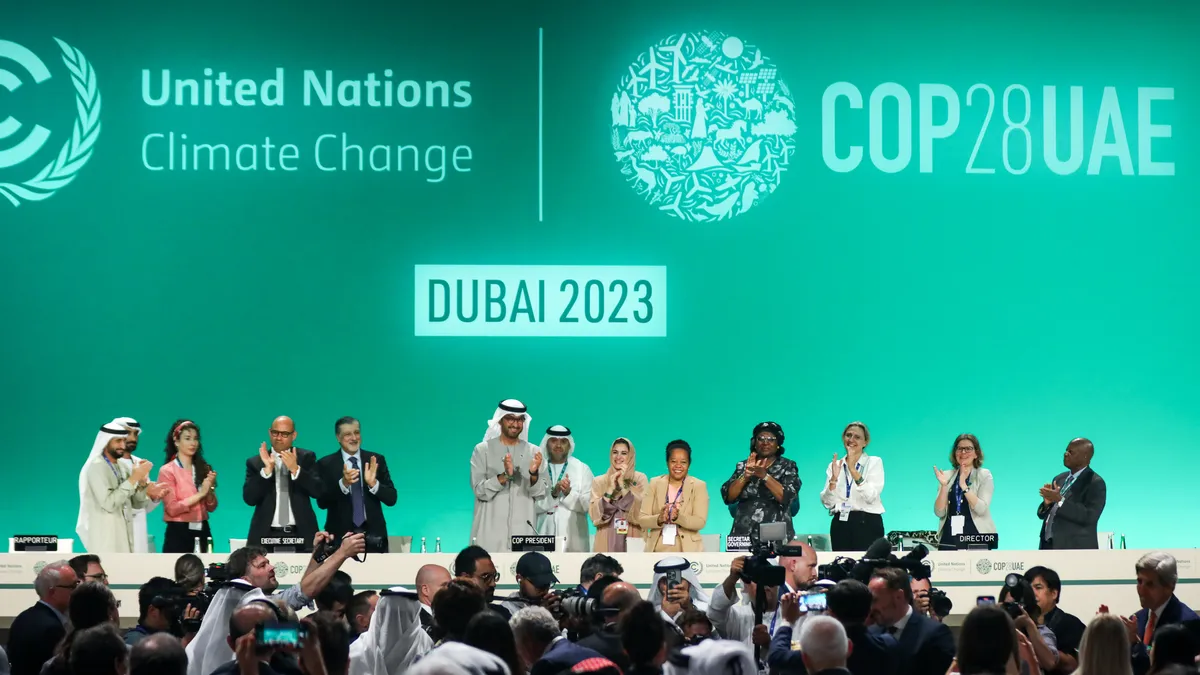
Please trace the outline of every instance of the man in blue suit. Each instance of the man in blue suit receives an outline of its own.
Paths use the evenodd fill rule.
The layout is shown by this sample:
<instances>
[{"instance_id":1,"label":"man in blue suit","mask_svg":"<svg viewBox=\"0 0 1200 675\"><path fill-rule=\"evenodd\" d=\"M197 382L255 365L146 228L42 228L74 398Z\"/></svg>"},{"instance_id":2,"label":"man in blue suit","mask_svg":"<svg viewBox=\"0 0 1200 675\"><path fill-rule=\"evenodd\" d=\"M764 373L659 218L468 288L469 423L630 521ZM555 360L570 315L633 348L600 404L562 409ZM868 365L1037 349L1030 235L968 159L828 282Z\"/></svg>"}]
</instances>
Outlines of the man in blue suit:
<instances>
[{"instance_id":1,"label":"man in blue suit","mask_svg":"<svg viewBox=\"0 0 1200 675\"><path fill-rule=\"evenodd\" d=\"M1135 675L1143 675L1149 671L1150 665L1149 653L1156 633L1162 626L1200 620L1200 616L1174 595L1178 577L1176 560L1168 553L1155 551L1144 555L1135 565L1137 577L1137 591L1142 608L1128 619L1123 619L1129 632L1132 645L1132 664Z\"/></svg>"},{"instance_id":2,"label":"man in blue suit","mask_svg":"<svg viewBox=\"0 0 1200 675\"><path fill-rule=\"evenodd\" d=\"M531 675L555 675L571 669L580 662L592 659L606 659L597 651L569 642L562 634L558 622L548 610L539 606L527 606L514 613L510 622L514 635L518 654Z\"/></svg>"},{"instance_id":3,"label":"man in blue suit","mask_svg":"<svg viewBox=\"0 0 1200 675\"><path fill-rule=\"evenodd\" d=\"M901 658L900 675L944 675L955 657L956 647L953 635L949 627L912 610L913 599L910 576L906 571L896 568L884 568L875 571L868 585L873 598L870 617L872 623L871 632L891 635L898 641Z\"/></svg>"}]
</instances>

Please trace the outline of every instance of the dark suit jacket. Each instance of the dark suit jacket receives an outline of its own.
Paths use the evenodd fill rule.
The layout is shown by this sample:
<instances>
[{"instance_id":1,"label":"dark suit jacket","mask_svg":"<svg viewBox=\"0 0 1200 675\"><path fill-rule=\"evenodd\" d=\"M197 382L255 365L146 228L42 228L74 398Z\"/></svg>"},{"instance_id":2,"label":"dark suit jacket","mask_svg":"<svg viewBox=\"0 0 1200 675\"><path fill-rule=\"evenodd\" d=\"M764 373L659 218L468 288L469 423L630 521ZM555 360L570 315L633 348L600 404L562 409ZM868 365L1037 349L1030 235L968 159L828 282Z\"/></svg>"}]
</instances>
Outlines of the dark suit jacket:
<instances>
[{"instance_id":1,"label":"dark suit jacket","mask_svg":"<svg viewBox=\"0 0 1200 675\"><path fill-rule=\"evenodd\" d=\"M553 644L543 657L533 664L528 675L557 675L565 670L569 670L582 661L592 658L603 658L601 654L591 649L574 644L564 638Z\"/></svg>"},{"instance_id":2,"label":"dark suit jacket","mask_svg":"<svg viewBox=\"0 0 1200 675\"><path fill-rule=\"evenodd\" d=\"M1056 550L1067 549L1098 549L1097 524L1106 503L1106 483L1089 467L1083 470L1065 497L1055 516L1052 547ZM1039 549L1050 548L1045 541L1045 521L1052 507L1043 502L1036 513L1043 522L1039 536ZM1067 470L1054 478L1053 484L1061 489L1071 472Z\"/></svg>"},{"instance_id":3,"label":"dark suit jacket","mask_svg":"<svg viewBox=\"0 0 1200 675\"><path fill-rule=\"evenodd\" d=\"M630 666L629 658L623 647L620 634L616 630L616 624L610 624L604 628L597 630L590 635L575 643L579 646L594 650L615 663L623 672L627 672Z\"/></svg>"},{"instance_id":4,"label":"dark suit jacket","mask_svg":"<svg viewBox=\"0 0 1200 675\"><path fill-rule=\"evenodd\" d=\"M359 482L362 486L366 519L363 528L368 535L374 535L382 538L382 549L368 549L372 552L388 552L387 527L382 505L395 506L397 499L397 491L390 477L385 458L379 454L359 449L360 477ZM343 493L340 485L343 475L341 449L320 459L317 464L317 471L321 479L322 493L318 499L318 506L326 511L325 531L339 537L355 530L351 495ZM377 458L377 491L372 495L362 477L366 466L372 457Z\"/></svg>"},{"instance_id":5,"label":"dark suit jacket","mask_svg":"<svg viewBox=\"0 0 1200 675\"><path fill-rule=\"evenodd\" d=\"M1159 630L1164 626L1186 622L1200 620L1199 616L1173 594L1156 623L1154 632L1151 636L1152 640ZM1143 675L1149 671L1151 665L1148 646L1140 642L1132 646L1132 664L1135 675ZM1144 608L1136 612L1137 628L1139 639L1144 635L1150 610Z\"/></svg>"},{"instance_id":6,"label":"dark suit jacket","mask_svg":"<svg viewBox=\"0 0 1200 675\"><path fill-rule=\"evenodd\" d=\"M309 450L294 448L300 469L298 477L294 480L288 474L291 512L297 536L303 536L306 541L305 550L311 550L313 538L317 529L317 522L310 498L320 498L322 492L321 481L317 471L315 454ZM270 478L264 479L261 473L265 466L257 454L246 461L246 474L243 489L243 498L246 504L254 508L247 540L247 545L259 545L262 537L269 536L276 508L276 476L273 472Z\"/></svg>"},{"instance_id":7,"label":"dark suit jacket","mask_svg":"<svg viewBox=\"0 0 1200 675\"><path fill-rule=\"evenodd\" d=\"M211 675L239 675L240 671L236 659L228 662L220 666L211 673ZM278 675L277 671L272 668L268 664L260 662L258 665L258 671L259 675Z\"/></svg>"},{"instance_id":8,"label":"dark suit jacket","mask_svg":"<svg viewBox=\"0 0 1200 675\"><path fill-rule=\"evenodd\" d=\"M852 644L852 652L847 661L848 671L856 674L883 675L894 675L897 671L897 664L899 660L899 645L891 635L871 633L865 626L851 626L846 629L847 635ZM772 672L778 672L790 675L801 675L807 672L800 652L792 649L793 632L791 626L784 625L778 628L772 638L766 661ZM829 673L834 671L825 670L820 673Z\"/></svg>"},{"instance_id":9,"label":"dark suit jacket","mask_svg":"<svg viewBox=\"0 0 1200 675\"><path fill-rule=\"evenodd\" d=\"M944 675L948 669L956 654L956 644L950 628L914 610L898 640L901 660L898 671L901 675ZM877 634L887 634L880 625L871 626L870 632Z\"/></svg>"},{"instance_id":10,"label":"dark suit jacket","mask_svg":"<svg viewBox=\"0 0 1200 675\"><path fill-rule=\"evenodd\" d=\"M6 649L12 675L38 675L44 663L52 657L57 644L65 635L65 627L58 617L50 607L39 602L20 613L14 620L10 628L8 644Z\"/></svg>"}]
</instances>

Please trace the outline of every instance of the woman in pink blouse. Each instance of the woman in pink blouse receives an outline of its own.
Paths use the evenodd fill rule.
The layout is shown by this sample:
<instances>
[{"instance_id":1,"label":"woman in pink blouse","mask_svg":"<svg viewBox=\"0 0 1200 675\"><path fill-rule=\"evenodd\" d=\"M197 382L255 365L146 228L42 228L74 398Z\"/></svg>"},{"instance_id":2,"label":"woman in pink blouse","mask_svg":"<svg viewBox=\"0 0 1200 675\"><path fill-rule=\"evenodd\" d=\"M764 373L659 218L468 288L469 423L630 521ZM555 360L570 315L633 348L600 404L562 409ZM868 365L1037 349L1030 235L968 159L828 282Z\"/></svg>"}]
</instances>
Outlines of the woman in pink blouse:
<instances>
[{"instance_id":1,"label":"woman in pink blouse","mask_svg":"<svg viewBox=\"0 0 1200 675\"><path fill-rule=\"evenodd\" d=\"M199 427L194 422L187 420L177 420L166 438L166 461L159 470L158 481L170 486L171 490L163 499L164 517L167 525L162 553L192 553L198 538L201 552L208 552L208 542L212 538L207 515L217 509L216 484L216 473L203 458Z\"/></svg>"}]
</instances>

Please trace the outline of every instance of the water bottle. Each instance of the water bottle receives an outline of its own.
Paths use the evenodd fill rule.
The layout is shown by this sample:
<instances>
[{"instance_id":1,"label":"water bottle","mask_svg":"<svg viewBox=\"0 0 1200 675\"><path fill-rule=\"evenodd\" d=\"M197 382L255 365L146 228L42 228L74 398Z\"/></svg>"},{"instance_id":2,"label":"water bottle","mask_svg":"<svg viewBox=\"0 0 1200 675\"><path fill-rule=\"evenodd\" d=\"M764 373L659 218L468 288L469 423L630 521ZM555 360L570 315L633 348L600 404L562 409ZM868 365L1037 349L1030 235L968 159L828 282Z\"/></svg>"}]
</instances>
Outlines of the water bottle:
<instances>
[{"instance_id":1,"label":"water bottle","mask_svg":"<svg viewBox=\"0 0 1200 675\"><path fill-rule=\"evenodd\" d=\"M813 548L813 539L811 535L807 536L807 543L809 547L809 548Z\"/></svg>"},{"instance_id":2,"label":"water bottle","mask_svg":"<svg viewBox=\"0 0 1200 675\"><path fill-rule=\"evenodd\" d=\"M207 539L207 553L213 553L214 551L213 539L209 536Z\"/></svg>"},{"instance_id":3,"label":"water bottle","mask_svg":"<svg viewBox=\"0 0 1200 675\"><path fill-rule=\"evenodd\" d=\"M201 554L201 549L200 538L196 537L194 540L193 554Z\"/></svg>"},{"instance_id":4,"label":"water bottle","mask_svg":"<svg viewBox=\"0 0 1200 675\"><path fill-rule=\"evenodd\" d=\"M476 537L472 537L471 542L473 546L476 545L477 545L477 539Z\"/></svg>"},{"instance_id":5,"label":"water bottle","mask_svg":"<svg viewBox=\"0 0 1200 675\"><path fill-rule=\"evenodd\" d=\"M435 553L441 553L442 551L441 542L440 537L437 537L435 541Z\"/></svg>"},{"instance_id":6,"label":"water bottle","mask_svg":"<svg viewBox=\"0 0 1200 675\"><path fill-rule=\"evenodd\" d=\"M426 542L426 538L425 537L421 537L421 541L420 552L421 553L423 554L427 552Z\"/></svg>"},{"instance_id":7,"label":"water bottle","mask_svg":"<svg viewBox=\"0 0 1200 675\"><path fill-rule=\"evenodd\" d=\"M1126 549L1126 539L1124 534L1121 534L1120 542L1122 551Z\"/></svg>"}]
</instances>

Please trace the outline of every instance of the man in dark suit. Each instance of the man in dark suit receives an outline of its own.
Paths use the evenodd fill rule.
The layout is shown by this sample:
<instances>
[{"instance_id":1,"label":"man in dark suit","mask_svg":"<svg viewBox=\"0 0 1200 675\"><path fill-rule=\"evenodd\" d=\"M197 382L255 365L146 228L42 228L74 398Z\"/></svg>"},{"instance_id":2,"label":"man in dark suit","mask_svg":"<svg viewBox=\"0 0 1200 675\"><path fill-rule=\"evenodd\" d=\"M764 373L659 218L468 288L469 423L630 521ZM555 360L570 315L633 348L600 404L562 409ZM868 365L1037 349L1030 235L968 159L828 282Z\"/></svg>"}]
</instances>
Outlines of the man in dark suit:
<instances>
[{"instance_id":1,"label":"man in dark suit","mask_svg":"<svg viewBox=\"0 0 1200 675\"><path fill-rule=\"evenodd\" d=\"M70 594L81 582L67 561L61 560L47 565L37 574L34 584L39 600L36 604L20 613L14 620L10 628L7 652L12 675L38 675L44 663L52 657L57 643L64 637Z\"/></svg>"},{"instance_id":2,"label":"man in dark suit","mask_svg":"<svg viewBox=\"0 0 1200 675\"><path fill-rule=\"evenodd\" d=\"M529 670L529 675L557 675L572 668L577 664L588 659L603 659L602 655L594 650L574 644L562 636L558 623L548 609L536 606L528 606L521 609L515 613L510 621L516 644L518 654Z\"/></svg>"},{"instance_id":3,"label":"man in dark suit","mask_svg":"<svg viewBox=\"0 0 1200 675\"><path fill-rule=\"evenodd\" d=\"M1094 453L1094 447L1090 439L1076 438L1069 442L1062 463L1069 470L1060 474L1039 490L1043 500L1037 511L1039 519L1044 520L1039 539L1039 549L1098 549L1097 524L1106 503L1106 485L1103 479L1089 467Z\"/></svg>"},{"instance_id":4,"label":"man in dark suit","mask_svg":"<svg viewBox=\"0 0 1200 675\"><path fill-rule=\"evenodd\" d=\"M1142 556L1135 565L1137 580L1137 591L1142 608L1131 617L1123 620L1129 633L1132 649L1132 664L1135 675L1143 675L1148 672L1151 664L1149 653L1156 633L1163 626L1200 620L1200 616L1175 596L1174 591L1178 580L1177 563L1173 556L1164 552L1155 551Z\"/></svg>"},{"instance_id":5,"label":"man in dark suit","mask_svg":"<svg viewBox=\"0 0 1200 675\"><path fill-rule=\"evenodd\" d=\"M311 551L313 538L317 530L317 521L310 500L322 496L321 481L316 469L316 458L313 452L292 446L296 435L294 423L289 417L281 416L273 421L270 431L270 451L266 442L260 446L259 454L247 460L243 496L245 503L254 508L247 540L248 546L260 546L262 537L304 537L304 551Z\"/></svg>"},{"instance_id":6,"label":"man in dark suit","mask_svg":"<svg viewBox=\"0 0 1200 675\"><path fill-rule=\"evenodd\" d=\"M235 609L229 623L228 645L235 655L234 659L225 663L214 670L210 675L238 675L245 672L238 660L237 656L239 643L247 643L257 663L248 663L245 667L252 669L257 666L258 675L275 675L279 672L270 665L277 651L272 648L254 648L256 627L276 619L276 615L262 602L253 602Z\"/></svg>"},{"instance_id":7,"label":"man in dark suit","mask_svg":"<svg viewBox=\"0 0 1200 675\"><path fill-rule=\"evenodd\" d=\"M341 450L320 459L316 467L322 483L322 493L318 500L318 506L327 511L325 530L338 536L348 532L366 532L368 545L367 552L388 553L387 527L382 506L394 506L397 501L397 494L383 455L362 449L360 422L352 417L343 417L335 422L335 433Z\"/></svg>"},{"instance_id":8,"label":"man in dark suit","mask_svg":"<svg viewBox=\"0 0 1200 675\"><path fill-rule=\"evenodd\" d=\"M909 573L896 567L876 570L868 584L873 600L870 617L872 622L871 632L892 635L899 644L900 661L899 670L900 675L944 675L954 658L956 647L953 635L949 627L913 610L913 598Z\"/></svg>"},{"instance_id":9,"label":"man in dark suit","mask_svg":"<svg viewBox=\"0 0 1200 675\"><path fill-rule=\"evenodd\" d=\"M872 593L866 585L856 580L849 579L841 581L826 592L827 614L842 624L844 632L853 645L846 667L853 673L869 673L875 675L895 675L899 660L899 645L891 635L871 631L866 627L873 605ZM788 593L781 600L782 617L787 622L778 628L772 639L771 648L766 658L773 671L796 673L810 672L799 651L792 651L793 632L791 626L800 616L797 595Z\"/></svg>"}]
</instances>

